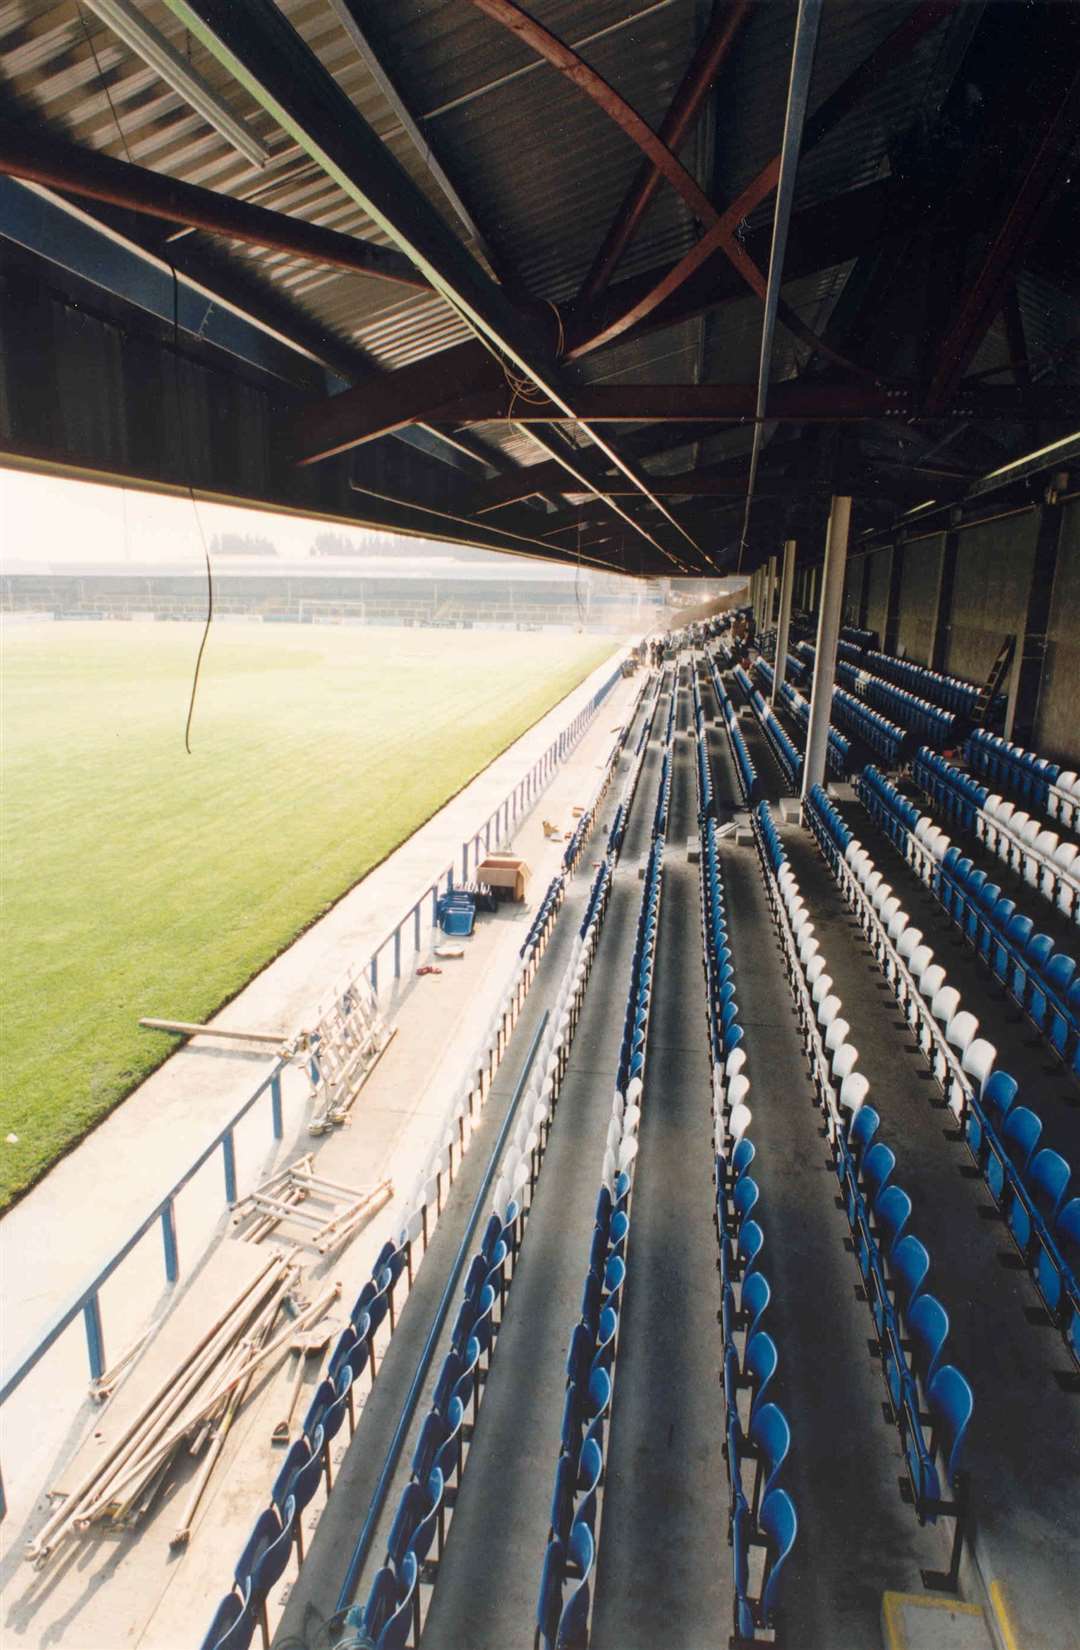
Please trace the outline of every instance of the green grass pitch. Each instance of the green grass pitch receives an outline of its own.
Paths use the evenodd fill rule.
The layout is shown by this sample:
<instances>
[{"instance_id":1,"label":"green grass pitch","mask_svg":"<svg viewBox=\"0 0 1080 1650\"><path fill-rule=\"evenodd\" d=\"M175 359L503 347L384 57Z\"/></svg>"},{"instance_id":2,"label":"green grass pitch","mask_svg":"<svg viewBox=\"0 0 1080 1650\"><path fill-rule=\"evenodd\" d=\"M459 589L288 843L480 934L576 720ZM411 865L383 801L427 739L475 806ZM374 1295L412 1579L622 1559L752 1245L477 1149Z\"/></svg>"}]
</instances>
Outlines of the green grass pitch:
<instances>
[{"instance_id":1,"label":"green grass pitch","mask_svg":"<svg viewBox=\"0 0 1080 1650\"><path fill-rule=\"evenodd\" d=\"M580 635L221 625L210 632L189 755L184 754L183 731L198 629L181 623L39 623L6 631L3 670L3 858L4 949L0 1115L0 1207L24 1189L167 1055L174 1040L138 1030L139 1014L157 1012L201 1022L611 652L611 641Z\"/></svg>"}]
</instances>

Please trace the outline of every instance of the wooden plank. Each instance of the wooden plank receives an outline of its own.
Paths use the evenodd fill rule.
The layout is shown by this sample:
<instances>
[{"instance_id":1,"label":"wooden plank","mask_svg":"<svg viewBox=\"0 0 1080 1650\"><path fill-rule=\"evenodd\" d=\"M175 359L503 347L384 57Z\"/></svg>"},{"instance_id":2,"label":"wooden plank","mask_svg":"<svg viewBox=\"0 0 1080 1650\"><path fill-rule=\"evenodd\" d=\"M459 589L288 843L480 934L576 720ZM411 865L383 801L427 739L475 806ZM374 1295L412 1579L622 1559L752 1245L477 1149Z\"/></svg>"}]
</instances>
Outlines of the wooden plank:
<instances>
[{"instance_id":1,"label":"wooden plank","mask_svg":"<svg viewBox=\"0 0 1080 1650\"><path fill-rule=\"evenodd\" d=\"M266 1249L232 1240L224 1241L171 1309L105 1408L95 1412L89 1433L53 1482L48 1493L53 1496L67 1496L106 1454L110 1446L136 1418L166 1378L205 1333L207 1325L223 1314L235 1299L251 1286L270 1258Z\"/></svg>"}]
</instances>

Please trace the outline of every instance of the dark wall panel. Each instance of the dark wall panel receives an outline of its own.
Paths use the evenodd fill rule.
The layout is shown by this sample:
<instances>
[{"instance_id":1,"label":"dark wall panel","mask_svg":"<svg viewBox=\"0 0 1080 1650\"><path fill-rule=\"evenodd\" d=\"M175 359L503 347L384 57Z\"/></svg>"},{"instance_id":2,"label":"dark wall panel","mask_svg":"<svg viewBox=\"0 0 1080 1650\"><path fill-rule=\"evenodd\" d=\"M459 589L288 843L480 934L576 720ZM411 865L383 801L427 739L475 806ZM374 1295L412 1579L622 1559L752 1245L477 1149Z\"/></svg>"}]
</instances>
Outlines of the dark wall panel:
<instances>
[{"instance_id":1,"label":"dark wall panel","mask_svg":"<svg viewBox=\"0 0 1080 1650\"><path fill-rule=\"evenodd\" d=\"M954 674L978 682L986 677L1006 633L1021 634L1025 623L1038 520L1035 510L1019 515L1011 515L959 534L952 618L945 656L945 669Z\"/></svg>"},{"instance_id":2,"label":"dark wall panel","mask_svg":"<svg viewBox=\"0 0 1080 1650\"><path fill-rule=\"evenodd\" d=\"M1077 702L1080 685L1080 501L1074 500L1063 507L1057 567L1052 596L1043 684L1036 720L1036 742L1039 752L1075 770L1080 767L1080 719Z\"/></svg>"},{"instance_id":3,"label":"dark wall panel","mask_svg":"<svg viewBox=\"0 0 1080 1650\"><path fill-rule=\"evenodd\" d=\"M860 622L868 557L854 557L847 562L846 571L844 606L845 622L857 626Z\"/></svg>"},{"instance_id":4,"label":"dark wall panel","mask_svg":"<svg viewBox=\"0 0 1080 1650\"><path fill-rule=\"evenodd\" d=\"M877 632L880 638L884 636L891 574L892 548L888 547L864 558L867 570L865 574L867 602L866 627Z\"/></svg>"},{"instance_id":5,"label":"dark wall panel","mask_svg":"<svg viewBox=\"0 0 1080 1650\"><path fill-rule=\"evenodd\" d=\"M942 534L910 544L905 547L899 607L898 644L904 655L924 665L929 664L934 637L944 539Z\"/></svg>"}]
</instances>

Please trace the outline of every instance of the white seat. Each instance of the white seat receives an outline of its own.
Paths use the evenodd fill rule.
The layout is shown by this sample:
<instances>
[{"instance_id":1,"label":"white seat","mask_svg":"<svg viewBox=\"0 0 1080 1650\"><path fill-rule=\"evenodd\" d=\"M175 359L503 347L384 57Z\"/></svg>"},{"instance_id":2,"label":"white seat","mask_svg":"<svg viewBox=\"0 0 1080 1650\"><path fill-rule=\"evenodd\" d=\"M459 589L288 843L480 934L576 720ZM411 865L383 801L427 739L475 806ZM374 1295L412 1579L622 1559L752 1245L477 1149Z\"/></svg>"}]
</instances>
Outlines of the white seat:
<instances>
[{"instance_id":1,"label":"white seat","mask_svg":"<svg viewBox=\"0 0 1080 1650\"><path fill-rule=\"evenodd\" d=\"M825 968L825 961L823 957L819 955L812 959L806 970L806 980L808 985L812 987L823 972Z\"/></svg>"},{"instance_id":2,"label":"white seat","mask_svg":"<svg viewBox=\"0 0 1080 1650\"><path fill-rule=\"evenodd\" d=\"M804 967L808 965L811 958L817 954L820 949L819 943L814 936L813 925L808 923L803 929L797 941L798 953L799 958Z\"/></svg>"},{"instance_id":3,"label":"white seat","mask_svg":"<svg viewBox=\"0 0 1080 1650\"><path fill-rule=\"evenodd\" d=\"M955 1013L946 1026L946 1039L950 1046L956 1049L962 1058L970 1044L975 1040L979 1023L976 1017L968 1011L962 1010Z\"/></svg>"},{"instance_id":4,"label":"white seat","mask_svg":"<svg viewBox=\"0 0 1080 1650\"><path fill-rule=\"evenodd\" d=\"M916 823L913 833L915 837L920 843L924 842L927 834L933 827L933 823L929 816L920 816Z\"/></svg>"},{"instance_id":5,"label":"white seat","mask_svg":"<svg viewBox=\"0 0 1080 1650\"><path fill-rule=\"evenodd\" d=\"M852 1119L864 1103L869 1090L868 1080L861 1073L853 1072L844 1078L839 1090L839 1105L852 1113Z\"/></svg>"},{"instance_id":6,"label":"white seat","mask_svg":"<svg viewBox=\"0 0 1080 1650\"><path fill-rule=\"evenodd\" d=\"M814 982L812 990L812 997L816 1006L831 993L833 982L831 976L822 971ZM822 958L822 969L824 969L824 962Z\"/></svg>"},{"instance_id":7,"label":"white seat","mask_svg":"<svg viewBox=\"0 0 1080 1650\"><path fill-rule=\"evenodd\" d=\"M832 1078L834 1083L841 1084L852 1072L858 1060L858 1051L855 1045L845 1041L835 1051L832 1064Z\"/></svg>"},{"instance_id":8,"label":"white seat","mask_svg":"<svg viewBox=\"0 0 1080 1650\"><path fill-rule=\"evenodd\" d=\"M624 1136L635 1132L640 1124L641 1112L638 1106L627 1106L622 1119L622 1131Z\"/></svg>"},{"instance_id":9,"label":"white seat","mask_svg":"<svg viewBox=\"0 0 1080 1650\"><path fill-rule=\"evenodd\" d=\"M972 1079L980 1099L997 1057L997 1050L987 1039L975 1037L964 1050L961 1063L962 1071Z\"/></svg>"},{"instance_id":10,"label":"white seat","mask_svg":"<svg viewBox=\"0 0 1080 1650\"><path fill-rule=\"evenodd\" d=\"M752 1120L752 1114L750 1108L743 1103L734 1107L728 1121L728 1132L733 1142L737 1142L746 1132Z\"/></svg>"},{"instance_id":11,"label":"white seat","mask_svg":"<svg viewBox=\"0 0 1080 1650\"><path fill-rule=\"evenodd\" d=\"M747 1057L746 1052L741 1048L736 1048L730 1052L725 1063L725 1072L729 1085L733 1078L741 1072L746 1063Z\"/></svg>"},{"instance_id":12,"label":"white seat","mask_svg":"<svg viewBox=\"0 0 1080 1650\"><path fill-rule=\"evenodd\" d=\"M935 860L940 863L944 858L951 844L951 840L943 831L938 831L932 836L931 847L931 852Z\"/></svg>"},{"instance_id":13,"label":"white seat","mask_svg":"<svg viewBox=\"0 0 1080 1650\"><path fill-rule=\"evenodd\" d=\"M942 985L929 1001L932 1017L946 1027L959 1008L960 994L956 987Z\"/></svg>"},{"instance_id":14,"label":"white seat","mask_svg":"<svg viewBox=\"0 0 1080 1650\"><path fill-rule=\"evenodd\" d=\"M626 1093L626 1098L627 1104L633 1104L637 1102L643 1090L643 1084L640 1076L634 1076L628 1083Z\"/></svg>"},{"instance_id":15,"label":"white seat","mask_svg":"<svg viewBox=\"0 0 1080 1650\"><path fill-rule=\"evenodd\" d=\"M729 1085L727 1099L729 1110L733 1110L737 1105L744 1104L750 1089L750 1082L747 1076L741 1073L734 1077Z\"/></svg>"},{"instance_id":16,"label":"white seat","mask_svg":"<svg viewBox=\"0 0 1080 1650\"><path fill-rule=\"evenodd\" d=\"M945 982L946 974L942 965L935 963L930 963L922 972L919 978L919 989L922 996L928 1003L932 1003L935 995L941 989Z\"/></svg>"},{"instance_id":17,"label":"white seat","mask_svg":"<svg viewBox=\"0 0 1080 1650\"><path fill-rule=\"evenodd\" d=\"M637 1155L639 1148L639 1142L637 1136L633 1135L624 1138L619 1148L617 1161L619 1172L625 1171Z\"/></svg>"},{"instance_id":18,"label":"white seat","mask_svg":"<svg viewBox=\"0 0 1080 1650\"><path fill-rule=\"evenodd\" d=\"M882 879L882 874L878 871L874 871L867 878L865 882L865 891L872 902L877 888L881 885Z\"/></svg>"},{"instance_id":19,"label":"white seat","mask_svg":"<svg viewBox=\"0 0 1080 1650\"><path fill-rule=\"evenodd\" d=\"M850 1031L850 1025L843 1017L838 1016L831 1019L827 1026L824 1041L826 1050L831 1054L835 1054L836 1050L845 1042Z\"/></svg>"},{"instance_id":20,"label":"white seat","mask_svg":"<svg viewBox=\"0 0 1080 1650\"><path fill-rule=\"evenodd\" d=\"M820 1026L827 1027L836 1019L842 1006L840 998L834 995L829 995L819 1004L817 1010L817 1019Z\"/></svg>"},{"instance_id":21,"label":"white seat","mask_svg":"<svg viewBox=\"0 0 1080 1650\"><path fill-rule=\"evenodd\" d=\"M923 932L909 924L903 931L899 938L897 947L900 957L909 963L923 942Z\"/></svg>"},{"instance_id":22,"label":"white seat","mask_svg":"<svg viewBox=\"0 0 1080 1650\"><path fill-rule=\"evenodd\" d=\"M882 904L878 914L883 925L891 935L891 924L898 913L902 913L901 903L898 897L891 894Z\"/></svg>"},{"instance_id":23,"label":"white seat","mask_svg":"<svg viewBox=\"0 0 1080 1650\"><path fill-rule=\"evenodd\" d=\"M891 885L883 881L876 888L872 896L872 905L879 915L885 903L892 897Z\"/></svg>"},{"instance_id":24,"label":"white seat","mask_svg":"<svg viewBox=\"0 0 1080 1650\"><path fill-rule=\"evenodd\" d=\"M797 941L802 933L810 926L809 914L804 908L795 912L790 920L793 933Z\"/></svg>"},{"instance_id":25,"label":"white seat","mask_svg":"<svg viewBox=\"0 0 1080 1650\"><path fill-rule=\"evenodd\" d=\"M853 865L857 856L863 851L859 840L853 838L848 844L844 852L844 859L849 865Z\"/></svg>"}]
</instances>

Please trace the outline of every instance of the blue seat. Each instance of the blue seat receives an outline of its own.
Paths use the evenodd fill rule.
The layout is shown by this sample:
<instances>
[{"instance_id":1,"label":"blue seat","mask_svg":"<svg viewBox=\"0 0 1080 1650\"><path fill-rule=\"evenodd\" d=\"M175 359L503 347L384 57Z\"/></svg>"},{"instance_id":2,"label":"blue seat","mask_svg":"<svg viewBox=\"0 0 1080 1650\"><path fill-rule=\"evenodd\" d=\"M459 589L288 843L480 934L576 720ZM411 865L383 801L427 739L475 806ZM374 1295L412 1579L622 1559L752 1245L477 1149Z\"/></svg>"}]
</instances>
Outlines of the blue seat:
<instances>
[{"instance_id":1,"label":"blue seat","mask_svg":"<svg viewBox=\"0 0 1080 1650\"><path fill-rule=\"evenodd\" d=\"M912 1202L907 1193L899 1186L889 1185L882 1190L873 1206L873 1213L885 1258L889 1258L903 1234L912 1211Z\"/></svg>"},{"instance_id":2,"label":"blue seat","mask_svg":"<svg viewBox=\"0 0 1080 1650\"><path fill-rule=\"evenodd\" d=\"M752 1393L751 1410L751 1423L762 1401L763 1396L776 1371L778 1364L778 1354L775 1342L765 1330L759 1330L747 1339L744 1360L744 1373L750 1380Z\"/></svg>"},{"instance_id":3,"label":"blue seat","mask_svg":"<svg viewBox=\"0 0 1080 1650\"><path fill-rule=\"evenodd\" d=\"M591 1376L592 1370L599 1368L606 1370L609 1374L615 1351L615 1343L618 1330L618 1313L611 1306L605 1306L601 1313L596 1338L595 1349L588 1372Z\"/></svg>"},{"instance_id":4,"label":"blue seat","mask_svg":"<svg viewBox=\"0 0 1080 1650\"><path fill-rule=\"evenodd\" d=\"M287 1502L291 1497L297 1511L292 1527L297 1545L297 1564L303 1564L303 1514L312 1500L323 1472L323 1427L316 1427L311 1438L303 1437L293 1444L282 1465L270 1493L270 1499L283 1519Z\"/></svg>"},{"instance_id":5,"label":"blue seat","mask_svg":"<svg viewBox=\"0 0 1080 1650\"><path fill-rule=\"evenodd\" d=\"M415 1554L408 1551L403 1560L400 1578L400 1587L394 1608L375 1640L375 1650L404 1650L413 1620L419 1567Z\"/></svg>"},{"instance_id":6,"label":"blue seat","mask_svg":"<svg viewBox=\"0 0 1080 1650\"><path fill-rule=\"evenodd\" d=\"M740 1301L740 1309L746 1332L746 1345L758 1331L762 1317L771 1297L771 1290L767 1279L763 1273L755 1271L745 1278L742 1285Z\"/></svg>"},{"instance_id":7,"label":"blue seat","mask_svg":"<svg viewBox=\"0 0 1080 1650\"><path fill-rule=\"evenodd\" d=\"M949 1320L944 1308L934 1296L924 1292L915 1300L907 1314L907 1328L911 1343L911 1361L913 1369L926 1391L937 1370L949 1328Z\"/></svg>"},{"instance_id":8,"label":"blue seat","mask_svg":"<svg viewBox=\"0 0 1080 1650\"><path fill-rule=\"evenodd\" d=\"M767 1629L773 1628L777 1621L781 1571L796 1541L798 1524L795 1506L787 1492L781 1489L773 1489L763 1498L759 1518L759 1526L766 1545L766 1564L758 1612L761 1626Z\"/></svg>"},{"instance_id":9,"label":"blue seat","mask_svg":"<svg viewBox=\"0 0 1080 1650\"><path fill-rule=\"evenodd\" d=\"M958 1481L963 1448L974 1405L971 1388L964 1376L953 1365L943 1365L934 1376L928 1391L929 1406L934 1419L935 1442L941 1452L947 1483L955 1488Z\"/></svg>"},{"instance_id":10,"label":"blue seat","mask_svg":"<svg viewBox=\"0 0 1080 1650\"><path fill-rule=\"evenodd\" d=\"M595 1554L595 1546L592 1531L583 1522L576 1522L572 1527L567 1548L565 1569L577 1578L578 1582L564 1606L558 1623L557 1640L559 1650L586 1650L588 1643L588 1623L591 1575Z\"/></svg>"},{"instance_id":11,"label":"blue seat","mask_svg":"<svg viewBox=\"0 0 1080 1650\"><path fill-rule=\"evenodd\" d=\"M236 1564L235 1579L242 1592L248 1595L251 1618L260 1622L264 1650L269 1650L270 1639L266 1602L269 1591L284 1572L293 1543L293 1526L296 1513L293 1498L288 1497L281 1519L273 1507L266 1509L260 1515Z\"/></svg>"},{"instance_id":12,"label":"blue seat","mask_svg":"<svg viewBox=\"0 0 1080 1650\"><path fill-rule=\"evenodd\" d=\"M548 1541L544 1556L536 1614L534 1646L543 1646L543 1650L555 1650L562 1604L562 1589L566 1559L566 1550L563 1541L557 1538Z\"/></svg>"},{"instance_id":13,"label":"blue seat","mask_svg":"<svg viewBox=\"0 0 1080 1650\"><path fill-rule=\"evenodd\" d=\"M594 1534L597 1505L597 1493L603 1469L603 1457L600 1445L595 1438L587 1437L583 1444L578 1465L577 1489L580 1493L573 1515L573 1523L582 1522Z\"/></svg>"},{"instance_id":14,"label":"blue seat","mask_svg":"<svg viewBox=\"0 0 1080 1650\"><path fill-rule=\"evenodd\" d=\"M991 1073L982 1096L981 1107L970 1107L966 1122L966 1137L970 1148L981 1164L985 1155L986 1142L983 1116L992 1133L999 1133L1018 1093L1018 1084L1010 1074L1002 1070L996 1070Z\"/></svg>"},{"instance_id":15,"label":"blue seat","mask_svg":"<svg viewBox=\"0 0 1080 1650\"><path fill-rule=\"evenodd\" d=\"M1026 1198L1014 1193L1008 1200L1007 1218L1010 1229L1021 1252L1026 1255L1035 1225L1040 1221L1046 1230L1050 1230L1066 1194L1071 1176L1071 1166L1059 1153L1045 1147L1033 1156L1025 1178Z\"/></svg>"},{"instance_id":16,"label":"blue seat","mask_svg":"<svg viewBox=\"0 0 1080 1650\"><path fill-rule=\"evenodd\" d=\"M763 1498L771 1492L790 1448L790 1429L786 1417L775 1403L767 1403L760 1406L752 1416L749 1433L750 1441L756 1453L756 1466L751 1513L756 1517Z\"/></svg>"},{"instance_id":17,"label":"blue seat","mask_svg":"<svg viewBox=\"0 0 1080 1650\"><path fill-rule=\"evenodd\" d=\"M460 1399L455 1397L451 1399L447 1409L445 1434L438 1447L433 1465L440 1473L445 1486L455 1482L460 1471L462 1434L464 1419L464 1407Z\"/></svg>"},{"instance_id":18,"label":"blue seat","mask_svg":"<svg viewBox=\"0 0 1080 1650\"><path fill-rule=\"evenodd\" d=\"M242 1596L234 1592L227 1593L219 1603L209 1627L198 1650L247 1650L254 1632L256 1618L251 1604L250 1583Z\"/></svg>"},{"instance_id":19,"label":"blue seat","mask_svg":"<svg viewBox=\"0 0 1080 1650\"><path fill-rule=\"evenodd\" d=\"M894 1249L890 1262L890 1270L896 1290L897 1300L906 1322L908 1312L922 1289L929 1271L930 1257L924 1245L915 1237L909 1234L901 1239Z\"/></svg>"},{"instance_id":20,"label":"blue seat","mask_svg":"<svg viewBox=\"0 0 1080 1650\"><path fill-rule=\"evenodd\" d=\"M426 1507L414 1529L409 1546L418 1563L422 1564L431 1548L437 1531L439 1536L439 1551L442 1546L442 1527L445 1486L441 1471L435 1467L429 1476L426 1494Z\"/></svg>"},{"instance_id":21,"label":"blue seat","mask_svg":"<svg viewBox=\"0 0 1080 1650\"><path fill-rule=\"evenodd\" d=\"M999 1142L989 1142L989 1152L986 1167L986 1178L991 1191L998 1202L1002 1201L1009 1162L1022 1179L1042 1131L1042 1122L1035 1113L1023 1106L1015 1106L1006 1117Z\"/></svg>"},{"instance_id":22,"label":"blue seat","mask_svg":"<svg viewBox=\"0 0 1080 1650\"><path fill-rule=\"evenodd\" d=\"M439 1450L448 1433L448 1418L433 1408L425 1416L415 1448L411 1465L411 1477L424 1483L428 1480Z\"/></svg>"}]
</instances>

